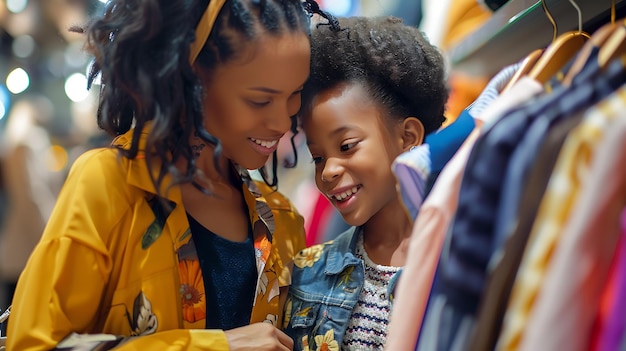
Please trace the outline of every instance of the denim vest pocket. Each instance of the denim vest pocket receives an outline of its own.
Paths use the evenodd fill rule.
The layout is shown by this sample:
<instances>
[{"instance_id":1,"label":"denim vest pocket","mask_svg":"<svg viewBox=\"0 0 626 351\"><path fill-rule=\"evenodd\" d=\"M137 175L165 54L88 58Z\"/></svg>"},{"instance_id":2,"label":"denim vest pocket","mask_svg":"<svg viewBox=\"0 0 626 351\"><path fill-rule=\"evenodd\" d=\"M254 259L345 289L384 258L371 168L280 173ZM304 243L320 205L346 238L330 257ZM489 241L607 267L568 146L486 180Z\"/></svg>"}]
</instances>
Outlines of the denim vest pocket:
<instances>
[{"instance_id":1,"label":"denim vest pocket","mask_svg":"<svg viewBox=\"0 0 626 351\"><path fill-rule=\"evenodd\" d=\"M318 303L304 301L297 299L292 300L291 317L290 327L295 329L300 328L307 329L311 329L311 328L317 319L320 306L320 304Z\"/></svg>"}]
</instances>

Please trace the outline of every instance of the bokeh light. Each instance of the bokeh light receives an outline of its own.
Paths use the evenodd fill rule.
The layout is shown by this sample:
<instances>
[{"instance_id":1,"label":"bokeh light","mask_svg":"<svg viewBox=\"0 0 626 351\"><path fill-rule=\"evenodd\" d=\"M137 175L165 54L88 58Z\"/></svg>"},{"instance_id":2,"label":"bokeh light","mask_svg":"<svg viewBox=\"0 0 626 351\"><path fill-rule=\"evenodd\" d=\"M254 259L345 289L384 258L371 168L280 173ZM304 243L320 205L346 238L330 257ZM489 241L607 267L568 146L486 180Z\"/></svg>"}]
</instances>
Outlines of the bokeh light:
<instances>
[{"instance_id":1,"label":"bokeh light","mask_svg":"<svg viewBox=\"0 0 626 351\"><path fill-rule=\"evenodd\" d=\"M23 11L26 7L28 3L28 0L6 0L6 6L9 11L13 13L19 13Z\"/></svg>"},{"instance_id":2,"label":"bokeh light","mask_svg":"<svg viewBox=\"0 0 626 351\"><path fill-rule=\"evenodd\" d=\"M345 16L349 14L352 9L352 0L332 0L330 1L325 1L324 6L327 11L337 16Z\"/></svg>"},{"instance_id":3,"label":"bokeh light","mask_svg":"<svg viewBox=\"0 0 626 351\"><path fill-rule=\"evenodd\" d=\"M16 68L7 75L6 81L6 85L9 91L14 94L18 94L24 91L29 87L30 83L30 78L27 72L22 68Z\"/></svg>"},{"instance_id":4,"label":"bokeh light","mask_svg":"<svg viewBox=\"0 0 626 351\"><path fill-rule=\"evenodd\" d=\"M89 95L89 91L87 89L87 80L86 76L81 73L74 73L67 78L65 82L65 92L69 99L75 102L78 102L83 100Z\"/></svg>"},{"instance_id":5,"label":"bokeh light","mask_svg":"<svg viewBox=\"0 0 626 351\"><path fill-rule=\"evenodd\" d=\"M1 120L5 117L10 106L10 96L8 91L5 86L0 84L0 120Z\"/></svg>"},{"instance_id":6,"label":"bokeh light","mask_svg":"<svg viewBox=\"0 0 626 351\"><path fill-rule=\"evenodd\" d=\"M32 55L34 51L36 45L34 40L32 36L28 35L21 35L14 39L12 46L12 50L15 56L21 58L26 58Z\"/></svg>"},{"instance_id":7,"label":"bokeh light","mask_svg":"<svg viewBox=\"0 0 626 351\"><path fill-rule=\"evenodd\" d=\"M68 165L69 158L66 149L59 145L52 145L48 150L46 161L47 166L50 171L54 172L58 172L64 170Z\"/></svg>"}]
</instances>

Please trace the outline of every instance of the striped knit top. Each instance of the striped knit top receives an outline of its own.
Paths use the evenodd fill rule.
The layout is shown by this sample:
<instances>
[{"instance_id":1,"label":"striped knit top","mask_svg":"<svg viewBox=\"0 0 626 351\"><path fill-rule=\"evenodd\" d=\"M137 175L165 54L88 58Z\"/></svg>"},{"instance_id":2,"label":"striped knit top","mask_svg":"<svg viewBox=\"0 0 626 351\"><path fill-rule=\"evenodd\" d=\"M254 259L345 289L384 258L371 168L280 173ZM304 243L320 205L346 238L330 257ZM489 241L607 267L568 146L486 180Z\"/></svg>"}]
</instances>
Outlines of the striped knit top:
<instances>
[{"instance_id":1,"label":"striped knit top","mask_svg":"<svg viewBox=\"0 0 626 351\"><path fill-rule=\"evenodd\" d=\"M365 269L365 280L363 288L360 293L357 304L354 308L346 330L341 349L345 351L350 350L383 350L387 334L390 311L390 303L387 294L387 289L389 282L393 275L399 271L400 267L394 267L379 265L373 262L368 256L364 248L363 241L363 236L361 234L357 240L356 256L363 260Z\"/></svg>"}]
</instances>

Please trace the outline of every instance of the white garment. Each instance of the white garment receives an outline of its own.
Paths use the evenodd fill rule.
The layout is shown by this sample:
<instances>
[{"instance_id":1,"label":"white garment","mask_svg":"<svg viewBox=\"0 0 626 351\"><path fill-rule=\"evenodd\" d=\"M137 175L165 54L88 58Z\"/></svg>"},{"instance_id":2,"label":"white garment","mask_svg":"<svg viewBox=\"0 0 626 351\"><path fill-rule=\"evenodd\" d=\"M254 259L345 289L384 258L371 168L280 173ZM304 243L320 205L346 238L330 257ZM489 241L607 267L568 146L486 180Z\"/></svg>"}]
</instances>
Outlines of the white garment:
<instances>
[{"instance_id":1,"label":"white garment","mask_svg":"<svg viewBox=\"0 0 626 351\"><path fill-rule=\"evenodd\" d=\"M420 27L423 33L424 32L430 43L438 47L441 47L447 25L446 20L451 2L451 0L422 0L422 4L423 18Z\"/></svg>"}]
</instances>

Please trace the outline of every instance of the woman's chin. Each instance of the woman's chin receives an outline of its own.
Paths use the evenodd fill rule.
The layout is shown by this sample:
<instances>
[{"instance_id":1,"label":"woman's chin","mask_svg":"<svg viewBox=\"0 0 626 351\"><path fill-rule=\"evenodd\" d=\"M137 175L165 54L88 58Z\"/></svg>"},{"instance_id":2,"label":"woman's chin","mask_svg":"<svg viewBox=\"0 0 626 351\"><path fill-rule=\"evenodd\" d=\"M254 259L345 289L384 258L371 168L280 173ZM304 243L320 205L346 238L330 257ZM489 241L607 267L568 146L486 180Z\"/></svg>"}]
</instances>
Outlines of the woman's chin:
<instances>
[{"instance_id":1,"label":"woman's chin","mask_svg":"<svg viewBox=\"0 0 626 351\"><path fill-rule=\"evenodd\" d=\"M267 165L267 167L271 168L271 163L267 163L269 158L265 158L264 160L259 160L255 161L247 160L247 162L239 163L239 167L240 166L248 170L257 170L264 166L265 165Z\"/></svg>"}]
</instances>

